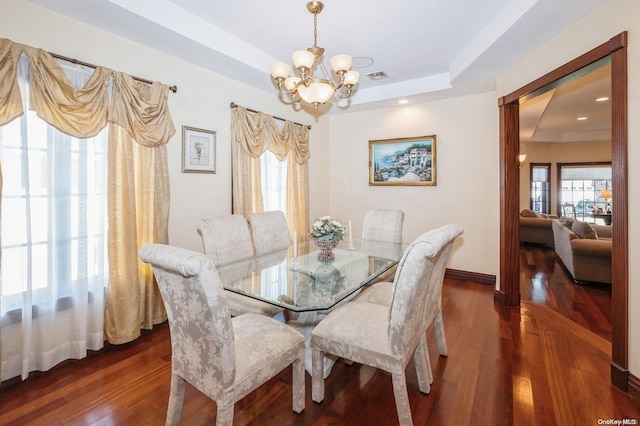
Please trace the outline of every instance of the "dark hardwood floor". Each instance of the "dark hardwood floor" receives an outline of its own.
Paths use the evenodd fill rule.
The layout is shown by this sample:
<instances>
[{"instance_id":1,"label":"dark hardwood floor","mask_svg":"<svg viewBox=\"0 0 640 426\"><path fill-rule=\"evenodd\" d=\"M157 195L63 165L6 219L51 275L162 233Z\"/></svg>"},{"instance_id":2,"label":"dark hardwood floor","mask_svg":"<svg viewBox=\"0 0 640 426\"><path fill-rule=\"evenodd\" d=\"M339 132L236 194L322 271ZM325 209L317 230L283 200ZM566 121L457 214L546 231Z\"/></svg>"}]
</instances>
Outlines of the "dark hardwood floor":
<instances>
[{"instance_id":1,"label":"dark hardwood floor","mask_svg":"<svg viewBox=\"0 0 640 426\"><path fill-rule=\"evenodd\" d=\"M520 284L521 300L535 303L547 306L610 342L612 333L611 290L611 285L590 283L582 285L574 283L561 262L555 254L554 247L529 245L522 245L520 249L521 258L520 265Z\"/></svg>"},{"instance_id":2,"label":"dark hardwood floor","mask_svg":"<svg viewBox=\"0 0 640 426\"><path fill-rule=\"evenodd\" d=\"M603 288L578 286L570 282L546 248L522 248L522 307L503 309L493 303L493 286L446 278L443 294L443 310L449 350L449 357L438 356L432 329L428 330L430 356L434 373L434 381L429 395L420 394L412 361L407 368L408 388L413 418L416 425L598 425L600 421L632 419L640 421L640 403L610 384L610 302ZM164 425L170 383L170 342L168 325L164 324L130 344L107 347L83 360L67 361L47 372L35 374L25 382L10 381L0 385L0 425ZM299 416L291 410L291 371L286 370L239 402L235 409L235 425L395 425L397 421L390 375L360 364L348 365L339 360L326 382L325 400L320 405L311 401L311 377L306 382L306 408ZM188 385L182 423L188 425L213 424L216 413L216 404Z\"/></svg>"}]
</instances>

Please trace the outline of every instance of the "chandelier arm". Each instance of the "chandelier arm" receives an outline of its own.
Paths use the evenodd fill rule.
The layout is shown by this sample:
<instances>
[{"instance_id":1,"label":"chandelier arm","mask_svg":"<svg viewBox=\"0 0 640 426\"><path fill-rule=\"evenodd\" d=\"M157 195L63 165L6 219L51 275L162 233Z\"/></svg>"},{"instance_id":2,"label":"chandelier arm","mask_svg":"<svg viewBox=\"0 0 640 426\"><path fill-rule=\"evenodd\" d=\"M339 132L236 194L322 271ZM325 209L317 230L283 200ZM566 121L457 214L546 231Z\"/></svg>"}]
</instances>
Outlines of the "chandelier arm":
<instances>
[{"instance_id":1,"label":"chandelier arm","mask_svg":"<svg viewBox=\"0 0 640 426\"><path fill-rule=\"evenodd\" d=\"M309 81L305 83L304 79L295 84L295 86L291 89L287 89L287 88L284 83L284 80L278 82L278 87L281 92L288 95L295 94L297 93L299 87L302 85L308 86L309 82Z\"/></svg>"},{"instance_id":2,"label":"chandelier arm","mask_svg":"<svg viewBox=\"0 0 640 426\"><path fill-rule=\"evenodd\" d=\"M346 89L346 93L345 94L341 94L340 92L336 90L334 95L341 99L346 99L350 97L352 93L352 89L346 86L340 86L343 87Z\"/></svg>"}]
</instances>

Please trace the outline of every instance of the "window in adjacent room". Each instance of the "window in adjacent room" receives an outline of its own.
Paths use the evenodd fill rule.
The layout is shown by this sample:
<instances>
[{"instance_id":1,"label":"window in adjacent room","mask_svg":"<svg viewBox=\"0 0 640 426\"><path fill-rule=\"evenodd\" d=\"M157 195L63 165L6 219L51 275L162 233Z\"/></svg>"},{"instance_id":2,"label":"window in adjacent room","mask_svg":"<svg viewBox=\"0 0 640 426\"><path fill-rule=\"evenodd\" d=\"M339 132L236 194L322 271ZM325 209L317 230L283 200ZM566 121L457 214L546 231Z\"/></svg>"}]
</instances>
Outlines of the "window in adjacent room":
<instances>
[{"instance_id":1,"label":"window in adjacent room","mask_svg":"<svg viewBox=\"0 0 640 426\"><path fill-rule=\"evenodd\" d=\"M605 198L606 192L602 193L604 189L611 190L612 186L612 180L611 163L578 163L564 164L558 163L559 188L559 205L566 203L573 204L576 217L579 220L593 223L597 222L598 217L593 214L597 212L603 213L611 210L611 198Z\"/></svg>"},{"instance_id":2,"label":"window in adjacent room","mask_svg":"<svg viewBox=\"0 0 640 426\"><path fill-rule=\"evenodd\" d=\"M550 173L551 163L531 163L530 176L530 209L538 213L550 213Z\"/></svg>"}]
</instances>

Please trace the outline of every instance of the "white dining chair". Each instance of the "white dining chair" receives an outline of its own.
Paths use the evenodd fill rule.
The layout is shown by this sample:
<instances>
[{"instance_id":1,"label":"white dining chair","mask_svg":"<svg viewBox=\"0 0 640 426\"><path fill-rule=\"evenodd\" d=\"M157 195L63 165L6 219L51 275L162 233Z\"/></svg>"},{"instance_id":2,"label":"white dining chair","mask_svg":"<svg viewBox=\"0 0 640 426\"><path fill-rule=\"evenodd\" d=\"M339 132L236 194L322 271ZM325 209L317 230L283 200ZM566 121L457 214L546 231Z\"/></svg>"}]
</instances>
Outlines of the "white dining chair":
<instances>
[{"instance_id":1,"label":"white dining chair","mask_svg":"<svg viewBox=\"0 0 640 426\"><path fill-rule=\"evenodd\" d=\"M404 212L400 210L381 209L365 211L363 223L362 239L369 240L382 241L398 243L402 243L402 239L404 216Z\"/></svg>"},{"instance_id":2,"label":"white dining chair","mask_svg":"<svg viewBox=\"0 0 640 426\"><path fill-rule=\"evenodd\" d=\"M381 209L365 211L362 234L363 244L371 244L370 241L389 242L397 244L401 244L402 240L404 217L404 212L400 210ZM396 271L396 267L392 267L370 283L373 284L379 282L392 281Z\"/></svg>"},{"instance_id":3,"label":"white dining chair","mask_svg":"<svg viewBox=\"0 0 640 426\"><path fill-rule=\"evenodd\" d=\"M291 244L291 239L286 218L282 211L277 210L273 211L269 211L249 214L247 218L251 229L255 251L258 255L288 248Z\"/></svg>"},{"instance_id":4,"label":"white dining chair","mask_svg":"<svg viewBox=\"0 0 640 426\"><path fill-rule=\"evenodd\" d=\"M254 249L247 221L243 215L237 214L212 217L199 222L197 228L203 240L205 254L212 259L214 265L224 264L254 255ZM227 301L231 310L231 315L236 316L248 313L257 313L269 316L274 316L283 310L279 307L235 293L229 290L225 290Z\"/></svg>"},{"instance_id":5,"label":"white dining chair","mask_svg":"<svg viewBox=\"0 0 640 426\"><path fill-rule=\"evenodd\" d=\"M415 240L402 255L394 281L391 306L355 300L333 311L317 325L312 333L312 399L316 402L322 402L324 395L323 362L325 354L331 354L380 369L391 373L396 407L400 425L413 425L408 395L405 371L406 367L412 356L415 364L419 388L422 393L429 393L432 380L426 343L427 312L431 310L430 306L439 302L439 291L432 278L444 264L438 261L463 231L461 225L451 224L427 232Z\"/></svg>"},{"instance_id":6,"label":"white dining chair","mask_svg":"<svg viewBox=\"0 0 640 426\"><path fill-rule=\"evenodd\" d=\"M442 289L446 267L452 248L452 244L444 247L436 262L435 268L431 276L432 283L429 284L435 289L434 297L435 303L427 304L426 320L429 327L433 322L436 341L441 356L448 356L448 352L444 327L441 298ZM354 299L355 301L366 302L387 306L391 306L394 289L394 282L382 281L374 284L365 289Z\"/></svg>"},{"instance_id":7,"label":"white dining chair","mask_svg":"<svg viewBox=\"0 0 640 426\"><path fill-rule=\"evenodd\" d=\"M216 402L217 408L216 425L233 425L234 404L289 366L292 365L292 408L298 414L305 408L304 338L299 332L272 318L254 314L231 317L221 282L211 259L203 254L180 248L157 244L148 244L139 251L141 261L151 264L163 299L169 322L172 352L171 367L172 373L166 425L180 425L186 384L190 384Z\"/></svg>"}]
</instances>

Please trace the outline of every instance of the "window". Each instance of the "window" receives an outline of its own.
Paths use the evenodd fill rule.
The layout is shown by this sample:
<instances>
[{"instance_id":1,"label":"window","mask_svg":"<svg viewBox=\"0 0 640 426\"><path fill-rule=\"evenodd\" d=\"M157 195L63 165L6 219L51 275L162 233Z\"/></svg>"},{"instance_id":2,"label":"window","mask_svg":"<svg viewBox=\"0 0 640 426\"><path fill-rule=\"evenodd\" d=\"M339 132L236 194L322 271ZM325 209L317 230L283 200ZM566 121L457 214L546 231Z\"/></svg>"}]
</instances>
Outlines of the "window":
<instances>
[{"instance_id":1,"label":"window","mask_svg":"<svg viewBox=\"0 0 640 426\"><path fill-rule=\"evenodd\" d=\"M267 150L260 156L261 170L261 185L263 200L264 211L279 210L286 213L287 173L287 160L280 161L271 151ZM262 282L266 282L270 283L262 289L264 297L275 298L287 292L277 286L280 284L287 281L280 278L288 273L286 262L275 267L269 268L262 271Z\"/></svg>"},{"instance_id":2,"label":"window","mask_svg":"<svg viewBox=\"0 0 640 426\"><path fill-rule=\"evenodd\" d=\"M287 160L279 161L275 155L271 151L267 150L260 156L261 168L261 183L263 199L264 211L280 210L286 213L287 173Z\"/></svg>"},{"instance_id":3,"label":"window","mask_svg":"<svg viewBox=\"0 0 640 426\"><path fill-rule=\"evenodd\" d=\"M530 209L538 213L550 213L550 171L551 165L550 163L540 164L532 163L530 173Z\"/></svg>"},{"instance_id":4,"label":"window","mask_svg":"<svg viewBox=\"0 0 640 426\"><path fill-rule=\"evenodd\" d=\"M64 359L85 357L87 349L100 349L103 343L104 294L108 279L106 236L106 183L107 129L92 138L80 139L67 135L43 121L29 107L29 76L24 55L19 61L18 76L25 111L23 115L0 127L0 162L3 174L1 225L2 265L0 273L1 323L0 331L3 344L1 380L21 375L24 380L32 370L46 370ZM64 62L65 74L76 88L83 87L94 70Z\"/></svg>"},{"instance_id":5,"label":"window","mask_svg":"<svg viewBox=\"0 0 640 426\"><path fill-rule=\"evenodd\" d=\"M559 205L573 204L574 208L576 219L589 222L595 223L596 219L593 215L594 212L599 211L603 212L610 211L610 203L611 199L602 197L602 191L612 187L611 163L605 163L591 164L583 163L573 163L571 164L558 164L559 187Z\"/></svg>"},{"instance_id":6,"label":"window","mask_svg":"<svg viewBox=\"0 0 640 426\"><path fill-rule=\"evenodd\" d=\"M106 140L104 133L90 139L80 140L64 134L39 119L32 110L25 115L0 129L0 159L6 184L3 189L2 212L2 296L21 295L24 289L33 291L49 288L48 292L40 293L62 298L72 291L73 283L82 280L105 282L105 194ZM3 299L3 310L10 309L12 304ZM21 138L23 130L26 134L26 141Z\"/></svg>"}]
</instances>

